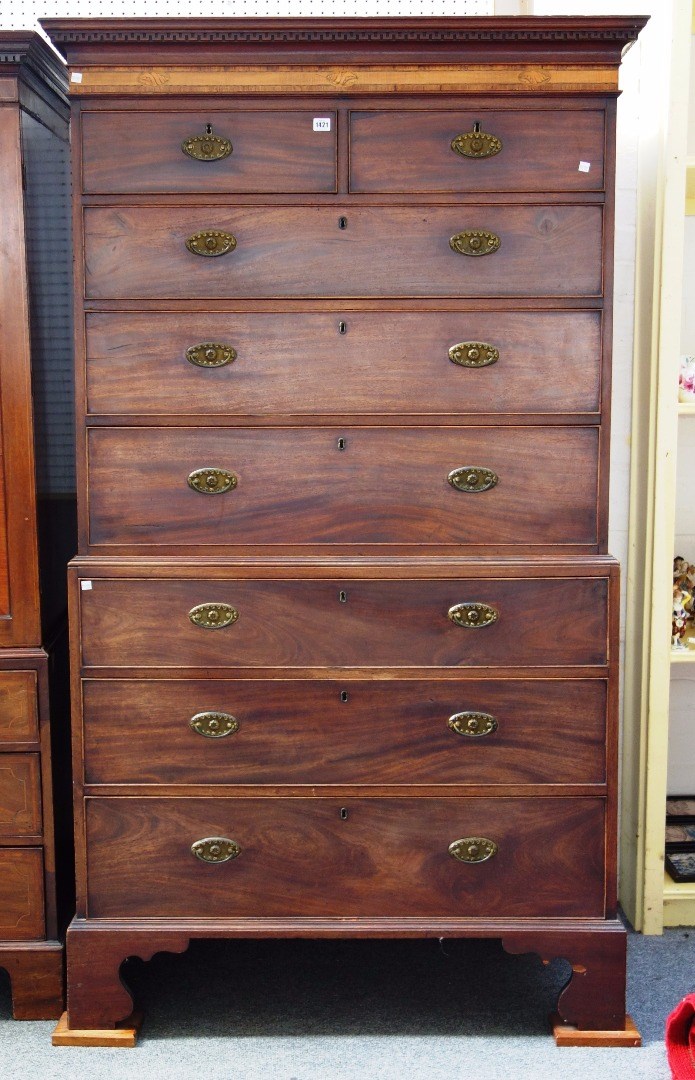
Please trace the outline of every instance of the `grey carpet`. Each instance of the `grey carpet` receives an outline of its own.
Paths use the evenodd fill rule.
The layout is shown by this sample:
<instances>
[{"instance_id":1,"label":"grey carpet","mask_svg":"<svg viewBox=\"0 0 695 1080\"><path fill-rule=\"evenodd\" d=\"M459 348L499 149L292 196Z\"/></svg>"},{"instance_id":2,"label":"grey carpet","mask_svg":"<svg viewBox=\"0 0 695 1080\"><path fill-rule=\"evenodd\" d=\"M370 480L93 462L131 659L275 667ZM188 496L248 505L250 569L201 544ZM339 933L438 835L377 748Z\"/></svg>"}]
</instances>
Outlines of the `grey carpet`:
<instances>
[{"instance_id":1,"label":"grey carpet","mask_svg":"<svg viewBox=\"0 0 695 1080\"><path fill-rule=\"evenodd\" d=\"M137 1049L51 1048L52 1023L10 1021L8 982L0 972L0 1076L5 1080L122 1080L373 1080L667 1080L669 1073L663 1048L664 1019L684 993L695 991L695 931L677 930L658 938L630 934L628 1006L646 1043L641 1049L556 1049L544 1021L569 968L560 960L545 969L536 956L508 957L494 941L318 942L195 942L184 956L157 955L149 965L137 960L128 962L128 978L146 1015Z\"/></svg>"}]
</instances>

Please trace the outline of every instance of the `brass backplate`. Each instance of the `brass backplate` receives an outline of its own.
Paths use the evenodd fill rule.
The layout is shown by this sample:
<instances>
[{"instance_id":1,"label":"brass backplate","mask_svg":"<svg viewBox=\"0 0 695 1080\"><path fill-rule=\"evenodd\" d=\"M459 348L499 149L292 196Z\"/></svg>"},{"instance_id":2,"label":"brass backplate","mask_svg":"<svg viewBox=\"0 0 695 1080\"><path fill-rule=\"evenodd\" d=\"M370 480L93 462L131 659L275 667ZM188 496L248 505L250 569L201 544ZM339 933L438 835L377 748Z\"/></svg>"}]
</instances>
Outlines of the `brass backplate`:
<instances>
[{"instance_id":1,"label":"brass backplate","mask_svg":"<svg viewBox=\"0 0 695 1080\"><path fill-rule=\"evenodd\" d=\"M196 714L189 721L190 727L196 732L202 736L215 739L224 737L236 733L239 728L239 724L235 717L224 712L216 711L204 711Z\"/></svg>"},{"instance_id":2,"label":"brass backplate","mask_svg":"<svg viewBox=\"0 0 695 1080\"><path fill-rule=\"evenodd\" d=\"M230 605L223 603L203 603L192 608L189 612L188 617L193 624L202 628L213 629L218 629L226 627L236 622L239 616L238 611Z\"/></svg>"},{"instance_id":3,"label":"brass backplate","mask_svg":"<svg viewBox=\"0 0 695 1080\"><path fill-rule=\"evenodd\" d=\"M457 734L466 737L478 738L493 734L498 728L498 722L492 715L482 712L464 711L452 715L448 721L449 728Z\"/></svg>"},{"instance_id":4,"label":"brass backplate","mask_svg":"<svg viewBox=\"0 0 695 1080\"><path fill-rule=\"evenodd\" d=\"M458 626L471 629L482 628L489 626L497 621L499 614L497 610L486 604L478 602L464 602L452 606L448 612L449 619Z\"/></svg>"},{"instance_id":5,"label":"brass backplate","mask_svg":"<svg viewBox=\"0 0 695 1080\"><path fill-rule=\"evenodd\" d=\"M480 131L471 131L457 135L451 142L451 150L464 157L477 159L488 158L497 155L502 149L502 141L496 136Z\"/></svg>"},{"instance_id":6,"label":"brass backplate","mask_svg":"<svg viewBox=\"0 0 695 1080\"><path fill-rule=\"evenodd\" d=\"M482 256L494 253L501 247L501 238L495 234L484 230L468 230L452 236L449 242L451 249L458 254L469 256Z\"/></svg>"},{"instance_id":7,"label":"brass backplate","mask_svg":"<svg viewBox=\"0 0 695 1080\"><path fill-rule=\"evenodd\" d=\"M499 476L487 468L475 466L463 466L450 472L447 478L449 483L459 491L477 493L489 490L497 485L499 481Z\"/></svg>"},{"instance_id":8,"label":"brass backplate","mask_svg":"<svg viewBox=\"0 0 695 1080\"><path fill-rule=\"evenodd\" d=\"M197 136L193 136L183 140L181 148L184 153L195 160L204 162L217 161L228 157L232 152L233 147L231 141L225 138L208 133Z\"/></svg>"},{"instance_id":9,"label":"brass backplate","mask_svg":"<svg viewBox=\"0 0 695 1080\"><path fill-rule=\"evenodd\" d=\"M494 856L498 850L498 845L492 840L482 837L465 837L451 843L448 849L450 856L462 862L472 864L485 862Z\"/></svg>"},{"instance_id":10,"label":"brass backplate","mask_svg":"<svg viewBox=\"0 0 695 1080\"><path fill-rule=\"evenodd\" d=\"M216 864L223 863L236 858L241 854L241 848L235 841L224 837L209 837L198 840L191 845L191 853L205 863Z\"/></svg>"},{"instance_id":11,"label":"brass backplate","mask_svg":"<svg viewBox=\"0 0 695 1080\"><path fill-rule=\"evenodd\" d=\"M189 487L199 493L212 494L222 494L236 487L238 481L235 475L224 469L213 467L202 467L190 473L187 479Z\"/></svg>"},{"instance_id":12,"label":"brass backplate","mask_svg":"<svg viewBox=\"0 0 695 1080\"><path fill-rule=\"evenodd\" d=\"M196 366L204 368L216 368L224 366L234 361L237 357L237 351L230 346L217 343L205 342L188 348L185 355L188 362Z\"/></svg>"},{"instance_id":13,"label":"brass backplate","mask_svg":"<svg viewBox=\"0 0 695 1080\"><path fill-rule=\"evenodd\" d=\"M492 365L499 360L499 350L493 346L486 343L471 341L457 343L448 350L449 359L457 365L470 368L479 368Z\"/></svg>"},{"instance_id":14,"label":"brass backplate","mask_svg":"<svg viewBox=\"0 0 695 1080\"><path fill-rule=\"evenodd\" d=\"M232 234L218 230L207 230L194 234L185 241L187 249L194 254L209 257L222 256L234 250L237 245L236 239Z\"/></svg>"}]
</instances>

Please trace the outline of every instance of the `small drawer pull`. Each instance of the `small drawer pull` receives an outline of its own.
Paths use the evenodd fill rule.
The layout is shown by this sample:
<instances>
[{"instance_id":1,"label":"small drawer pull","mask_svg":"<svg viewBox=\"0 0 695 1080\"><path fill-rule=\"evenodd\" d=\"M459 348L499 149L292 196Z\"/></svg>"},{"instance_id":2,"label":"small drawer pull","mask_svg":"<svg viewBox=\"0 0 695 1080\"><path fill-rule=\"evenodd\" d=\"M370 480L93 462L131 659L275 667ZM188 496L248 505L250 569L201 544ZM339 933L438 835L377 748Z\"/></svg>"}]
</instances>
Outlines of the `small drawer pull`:
<instances>
[{"instance_id":1,"label":"small drawer pull","mask_svg":"<svg viewBox=\"0 0 695 1080\"><path fill-rule=\"evenodd\" d=\"M198 161L207 162L222 160L232 153L233 148L230 140L213 134L212 125L207 124L205 133L184 139L181 145L182 151L188 156Z\"/></svg>"},{"instance_id":2,"label":"small drawer pull","mask_svg":"<svg viewBox=\"0 0 695 1080\"><path fill-rule=\"evenodd\" d=\"M237 240L232 234L218 230L206 230L193 235L185 241L186 248L192 253L200 256L215 257L224 255L234 250L237 245Z\"/></svg>"},{"instance_id":3,"label":"small drawer pull","mask_svg":"<svg viewBox=\"0 0 695 1080\"><path fill-rule=\"evenodd\" d=\"M459 861L470 864L481 863L486 861L493 857L498 851L498 845L492 840L482 837L465 837L450 843L448 850L450 855Z\"/></svg>"},{"instance_id":4,"label":"small drawer pull","mask_svg":"<svg viewBox=\"0 0 695 1080\"><path fill-rule=\"evenodd\" d=\"M498 349L491 345L480 342L468 341L456 344L448 350L448 355L451 362L463 367L472 368L479 368L490 366L498 361L500 354Z\"/></svg>"},{"instance_id":5,"label":"small drawer pull","mask_svg":"<svg viewBox=\"0 0 695 1080\"><path fill-rule=\"evenodd\" d=\"M189 611L188 616L191 622L198 627L209 629L218 629L226 627L236 622L239 617L238 611L230 605L222 603L204 603L194 607Z\"/></svg>"},{"instance_id":6,"label":"small drawer pull","mask_svg":"<svg viewBox=\"0 0 695 1080\"><path fill-rule=\"evenodd\" d=\"M211 864L223 863L236 858L241 854L241 847L234 841L224 837L209 837L198 840L191 845L191 853L201 861Z\"/></svg>"},{"instance_id":7,"label":"small drawer pull","mask_svg":"<svg viewBox=\"0 0 695 1080\"><path fill-rule=\"evenodd\" d=\"M492 715L480 712L464 711L451 716L448 721L449 728L458 735L467 737L480 738L494 733L498 728L498 722Z\"/></svg>"},{"instance_id":8,"label":"small drawer pull","mask_svg":"<svg viewBox=\"0 0 695 1080\"><path fill-rule=\"evenodd\" d=\"M451 249L456 253L467 256L484 256L497 252L501 245L501 238L494 233L483 230L467 230L452 236L449 242Z\"/></svg>"},{"instance_id":9,"label":"small drawer pull","mask_svg":"<svg viewBox=\"0 0 695 1080\"><path fill-rule=\"evenodd\" d=\"M490 626L497 621L499 614L497 610L486 604L478 602L464 602L451 607L448 612L449 619L457 626L474 629Z\"/></svg>"},{"instance_id":10,"label":"small drawer pull","mask_svg":"<svg viewBox=\"0 0 695 1080\"><path fill-rule=\"evenodd\" d=\"M502 149L503 144L500 138L491 134L482 132L480 122L475 122L471 131L457 135L450 144L452 151L466 158L475 159L484 159L497 155Z\"/></svg>"},{"instance_id":11,"label":"small drawer pull","mask_svg":"<svg viewBox=\"0 0 695 1080\"><path fill-rule=\"evenodd\" d=\"M216 368L224 366L234 361L237 357L237 351L230 346L218 343L204 342L186 349L186 359L190 364L203 368Z\"/></svg>"},{"instance_id":12,"label":"small drawer pull","mask_svg":"<svg viewBox=\"0 0 695 1080\"><path fill-rule=\"evenodd\" d=\"M475 493L489 490L497 485L499 481L499 476L487 468L475 466L463 466L450 472L447 478L449 483L458 491Z\"/></svg>"},{"instance_id":13,"label":"small drawer pull","mask_svg":"<svg viewBox=\"0 0 695 1080\"><path fill-rule=\"evenodd\" d=\"M235 475L223 469L212 467L203 467L190 473L187 479L189 487L199 493L212 494L222 494L236 487L238 482Z\"/></svg>"},{"instance_id":14,"label":"small drawer pull","mask_svg":"<svg viewBox=\"0 0 695 1080\"><path fill-rule=\"evenodd\" d=\"M217 739L236 733L239 728L239 724L235 717L224 712L214 711L206 711L195 714L190 720L189 724L193 731L207 738Z\"/></svg>"}]
</instances>

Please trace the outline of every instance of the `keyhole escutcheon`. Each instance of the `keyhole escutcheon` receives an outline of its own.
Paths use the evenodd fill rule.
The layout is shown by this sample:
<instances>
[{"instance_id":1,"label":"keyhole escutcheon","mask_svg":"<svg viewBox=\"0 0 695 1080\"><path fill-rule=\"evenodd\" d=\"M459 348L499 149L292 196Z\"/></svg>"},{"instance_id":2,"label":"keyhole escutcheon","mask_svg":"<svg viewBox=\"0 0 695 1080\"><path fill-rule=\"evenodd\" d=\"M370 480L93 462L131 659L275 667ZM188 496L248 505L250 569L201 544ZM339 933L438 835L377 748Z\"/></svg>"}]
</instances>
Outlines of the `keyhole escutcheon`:
<instances>
[{"instance_id":1,"label":"keyhole escutcheon","mask_svg":"<svg viewBox=\"0 0 695 1080\"><path fill-rule=\"evenodd\" d=\"M338 220L338 225L339 229L344 230L347 228L347 217L341 215Z\"/></svg>"},{"instance_id":2,"label":"keyhole escutcheon","mask_svg":"<svg viewBox=\"0 0 695 1080\"><path fill-rule=\"evenodd\" d=\"M340 816L341 820L347 820L348 816L348 810L345 806L340 809Z\"/></svg>"}]
</instances>

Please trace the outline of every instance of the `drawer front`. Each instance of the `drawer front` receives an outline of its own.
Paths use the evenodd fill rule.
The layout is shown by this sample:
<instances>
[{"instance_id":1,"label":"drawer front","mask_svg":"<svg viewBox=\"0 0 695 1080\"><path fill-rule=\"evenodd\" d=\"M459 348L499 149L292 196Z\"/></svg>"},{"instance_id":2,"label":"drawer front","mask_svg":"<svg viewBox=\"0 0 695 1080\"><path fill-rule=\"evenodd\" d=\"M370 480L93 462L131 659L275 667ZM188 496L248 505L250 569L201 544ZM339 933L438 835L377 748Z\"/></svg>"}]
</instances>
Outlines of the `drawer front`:
<instances>
[{"instance_id":1,"label":"drawer front","mask_svg":"<svg viewBox=\"0 0 695 1080\"><path fill-rule=\"evenodd\" d=\"M534 192L557 191L593 191L603 189L604 140L604 112L597 110L563 112L559 110L490 111L467 106L452 111L352 111L350 121L350 190L357 192L451 192L506 191ZM481 134L476 140L474 130L478 123ZM463 150L463 154L452 147L452 141Z\"/></svg>"},{"instance_id":2,"label":"drawer front","mask_svg":"<svg viewBox=\"0 0 695 1080\"><path fill-rule=\"evenodd\" d=\"M396 296L418 297L593 296L601 294L602 209L599 205L375 207L229 207L89 207L84 210L86 289L87 298L156 298L331 297ZM470 230L494 233L500 240L500 248L488 255L460 255L449 246L451 237ZM208 230L228 232L236 241L235 249L212 258L189 252L185 241Z\"/></svg>"},{"instance_id":3,"label":"drawer front","mask_svg":"<svg viewBox=\"0 0 695 1080\"><path fill-rule=\"evenodd\" d=\"M0 671L0 743L34 742L38 741L37 687L36 672L19 670L17 671Z\"/></svg>"},{"instance_id":4,"label":"drawer front","mask_svg":"<svg viewBox=\"0 0 695 1080\"><path fill-rule=\"evenodd\" d=\"M156 313L91 313L87 315L87 397L89 413L137 414L258 415L296 414L321 416L387 414L579 413L600 410L601 321L599 311L464 312L343 311L338 307L332 313ZM221 366L208 367L204 348L187 359L187 351L206 344L232 348L237 356ZM493 356L495 361L482 367L469 366ZM212 363L227 356L213 351ZM482 350L488 344L496 353Z\"/></svg>"},{"instance_id":5,"label":"drawer front","mask_svg":"<svg viewBox=\"0 0 695 1080\"><path fill-rule=\"evenodd\" d=\"M306 110L258 111L140 111L83 113L82 117L82 166L83 188L86 193L156 193L160 192L261 193L336 192L336 113L324 110L321 117L330 119L330 131L313 131L314 112ZM217 159L207 156L200 160L190 154L224 153L228 148L221 142L214 146L203 138L210 124L214 138L231 142L231 152ZM190 153L182 149L192 141Z\"/></svg>"},{"instance_id":6,"label":"drawer front","mask_svg":"<svg viewBox=\"0 0 695 1080\"><path fill-rule=\"evenodd\" d=\"M153 580L93 578L89 590L81 590L83 663L87 666L236 667L385 667L598 665L607 660L607 578L456 580L185 580L173 578ZM448 614L453 606L468 602L486 604L499 614L495 622L473 629L455 624ZM210 604L227 604L237 612L237 621L211 629L192 623L189 613L197 605Z\"/></svg>"},{"instance_id":7,"label":"drawer front","mask_svg":"<svg viewBox=\"0 0 695 1080\"><path fill-rule=\"evenodd\" d=\"M93 429L88 433L90 541L93 545L234 545L385 544L433 547L444 545L483 545L487 553L508 545L597 545L598 428L496 428L210 429L191 428ZM235 486L213 494L190 487L189 476L214 466L235 478ZM471 476L483 490L459 490L453 483L469 484Z\"/></svg>"},{"instance_id":8,"label":"drawer front","mask_svg":"<svg viewBox=\"0 0 695 1080\"><path fill-rule=\"evenodd\" d=\"M121 917L404 916L518 917L529 916L602 916L604 903L604 804L601 798L475 799L167 799L87 799L88 916ZM470 864L451 857L449 845L469 836L492 840L499 849L488 861ZM218 864L206 863L190 851L193 843L212 836L232 840L240 850L239 856Z\"/></svg>"},{"instance_id":9,"label":"drawer front","mask_svg":"<svg viewBox=\"0 0 695 1080\"><path fill-rule=\"evenodd\" d=\"M8 753L0 755L0 836L40 835L42 822L41 815L40 761L38 754L25 754Z\"/></svg>"},{"instance_id":10,"label":"drawer front","mask_svg":"<svg viewBox=\"0 0 695 1080\"><path fill-rule=\"evenodd\" d=\"M30 940L43 938L45 933L44 907L43 856L40 848L0 848L0 940Z\"/></svg>"},{"instance_id":11,"label":"drawer front","mask_svg":"<svg viewBox=\"0 0 695 1080\"><path fill-rule=\"evenodd\" d=\"M424 784L605 783L605 680L342 681L263 680L178 681L84 680L83 689L86 783L123 784L338 784L420 783Z\"/></svg>"}]
</instances>

